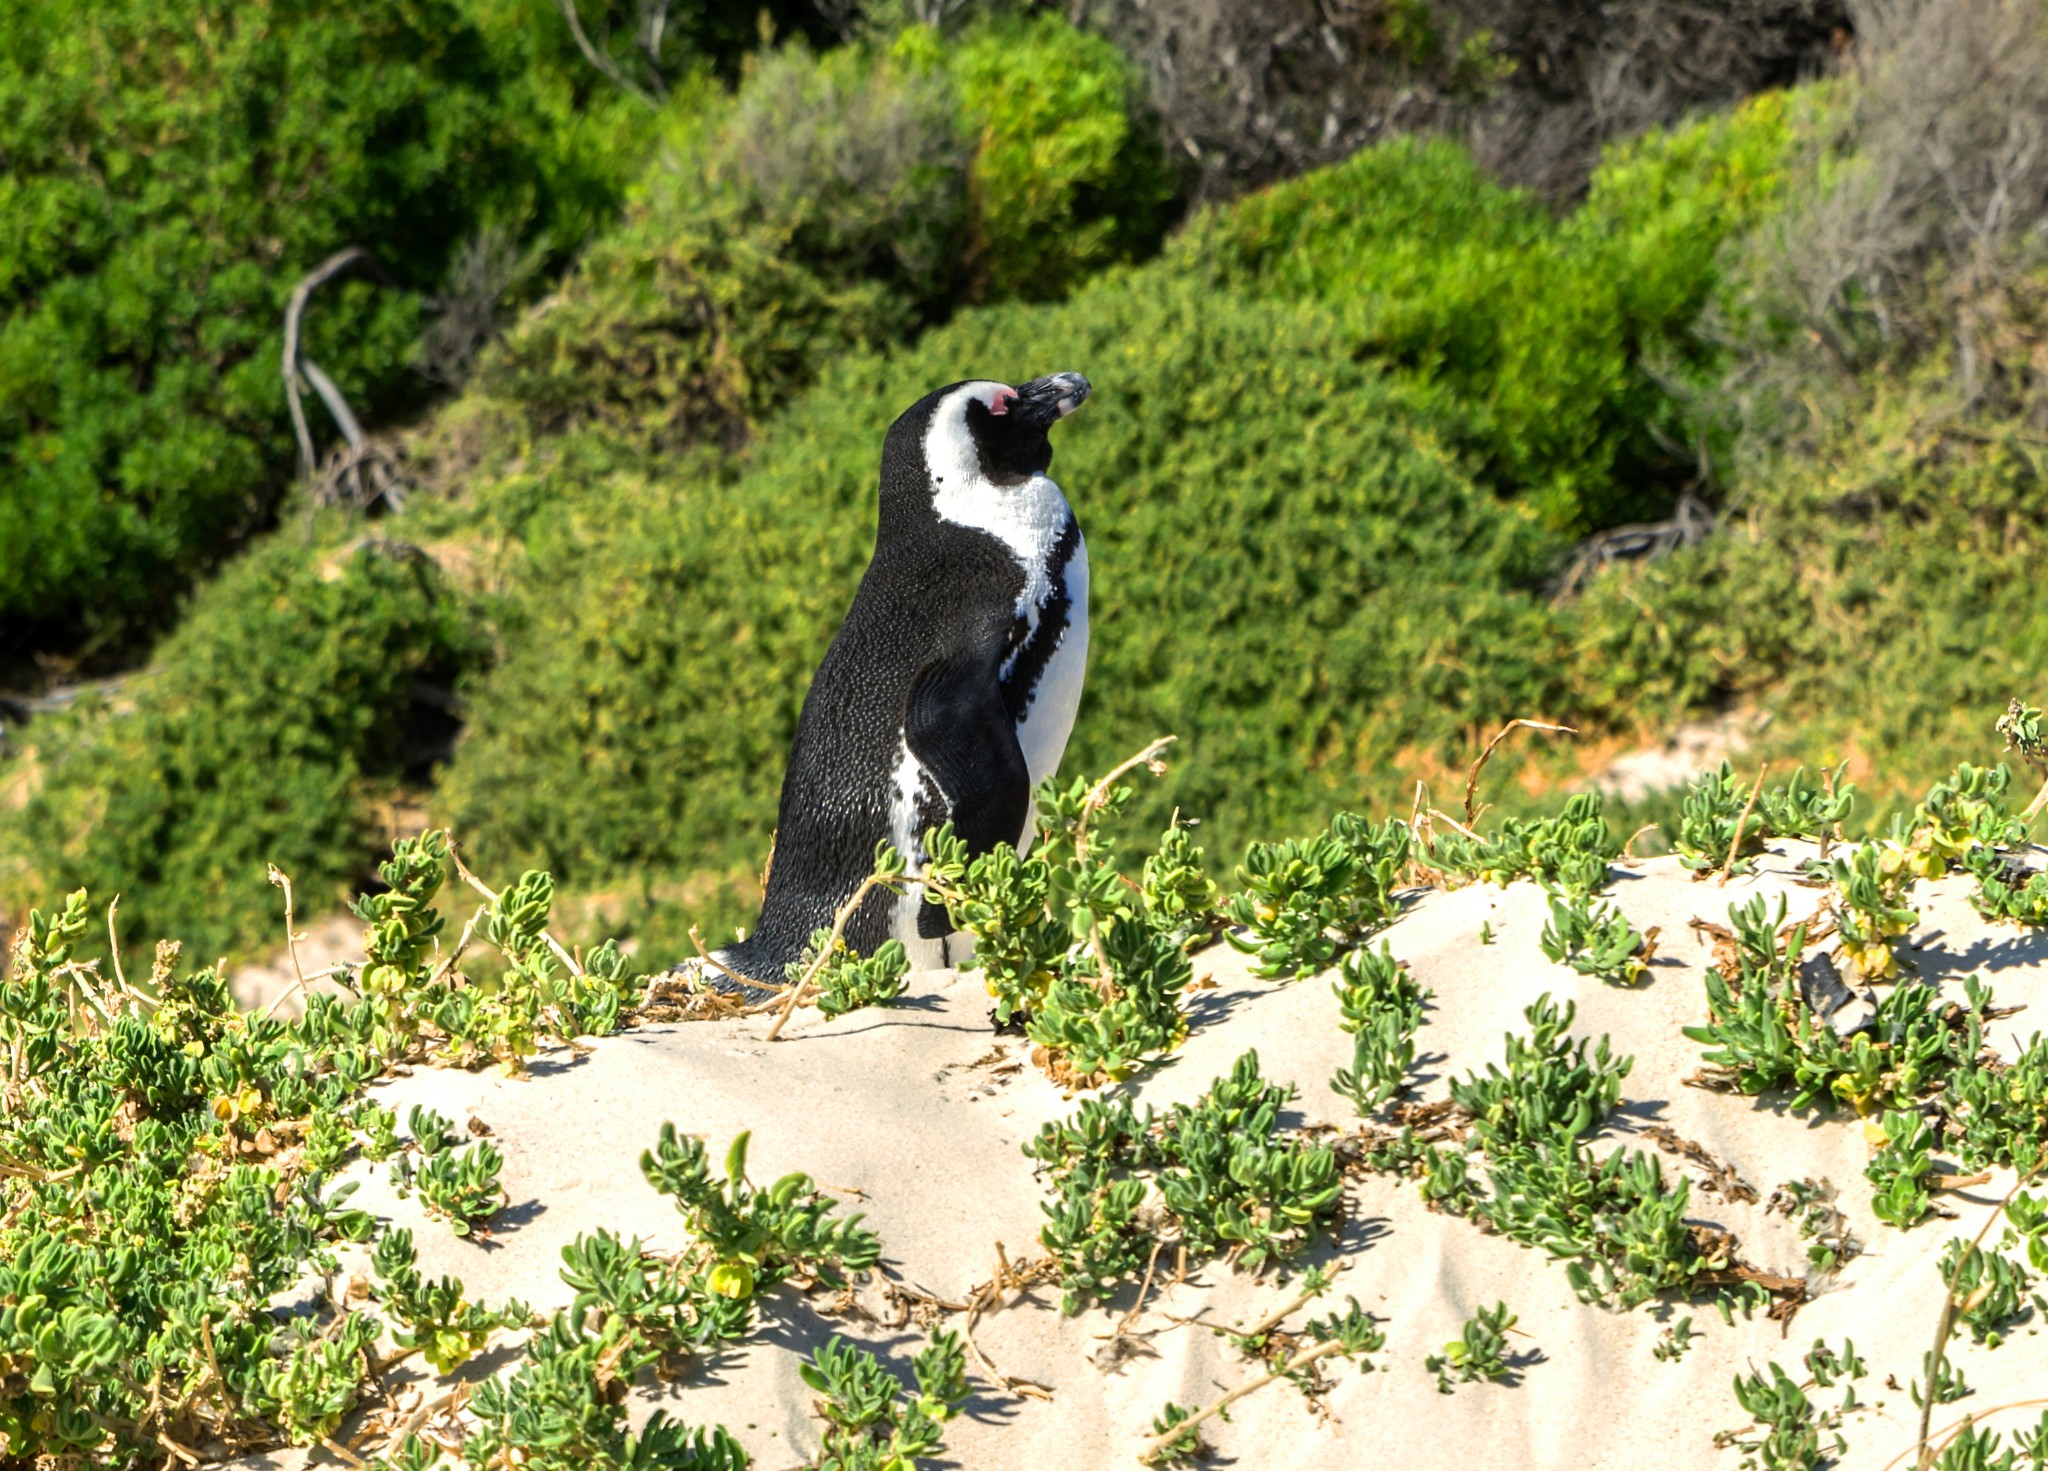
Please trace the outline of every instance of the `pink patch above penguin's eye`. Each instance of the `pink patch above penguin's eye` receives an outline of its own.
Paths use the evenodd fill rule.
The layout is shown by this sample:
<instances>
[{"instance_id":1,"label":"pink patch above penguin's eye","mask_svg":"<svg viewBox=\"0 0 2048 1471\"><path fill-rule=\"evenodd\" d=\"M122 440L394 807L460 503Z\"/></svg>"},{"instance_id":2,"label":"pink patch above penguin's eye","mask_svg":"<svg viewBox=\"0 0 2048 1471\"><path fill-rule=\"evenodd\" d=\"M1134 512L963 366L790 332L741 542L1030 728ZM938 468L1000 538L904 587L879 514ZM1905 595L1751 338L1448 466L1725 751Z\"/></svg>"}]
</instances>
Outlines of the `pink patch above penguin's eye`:
<instances>
[{"instance_id":1,"label":"pink patch above penguin's eye","mask_svg":"<svg viewBox=\"0 0 2048 1471\"><path fill-rule=\"evenodd\" d=\"M1011 403L1018 397L1014 389L1002 388L997 390L989 405L989 412L993 415L1004 415L1008 413Z\"/></svg>"}]
</instances>

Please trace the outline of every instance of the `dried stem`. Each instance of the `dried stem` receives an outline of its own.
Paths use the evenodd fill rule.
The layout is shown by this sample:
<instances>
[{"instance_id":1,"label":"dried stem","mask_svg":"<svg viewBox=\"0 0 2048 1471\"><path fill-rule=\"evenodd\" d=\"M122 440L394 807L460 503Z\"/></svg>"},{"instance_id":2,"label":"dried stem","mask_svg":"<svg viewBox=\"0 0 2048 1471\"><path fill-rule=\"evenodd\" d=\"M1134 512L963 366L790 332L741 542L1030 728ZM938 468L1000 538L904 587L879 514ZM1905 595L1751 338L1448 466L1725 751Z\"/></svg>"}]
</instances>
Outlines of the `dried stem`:
<instances>
[{"instance_id":1,"label":"dried stem","mask_svg":"<svg viewBox=\"0 0 2048 1471\"><path fill-rule=\"evenodd\" d=\"M1761 788L1768 770L1769 762L1765 760L1760 766L1759 773L1748 799L1739 817L1727 857L1716 885L1724 887L1733 870L1747 823L1760 794Z\"/></svg>"},{"instance_id":2,"label":"dried stem","mask_svg":"<svg viewBox=\"0 0 2048 1471\"><path fill-rule=\"evenodd\" d=\"M1159 753L1177 740L1176 736L1168 735L1155 740L1142 750L1118 765L1097 782L1085 796L1076 822L1073 840L1077 865L1087 853L1088 822L1108 802L1114 783L1122 776L1142 764L1149 766L1156 776L1164 773L1164 764L1156 759ZM1099 920L1092 920L1087 944L1097 963L1098 975L1096 989L1106 1003L1115 1001L1118 995L1113 969L1103 937Z\"/></svg>"},{"instance_id":3,"label":"dried stem","mask_svg":"<svg viewBox=\"0 0 2048 1471\"><path fill-rule=\"evenodd\" d=\"M767 1035L767 1041L774 1041L813 985L816 977L836 952L849 922L862 903L874 889L907 881L906 876L871 873L844 904L836 911L829 938L795 984L790 987L782 1001L780 1013Z\"/></svg>"},{"instance_id":4,"label":"dried stem","mask_svg":"<svg viewBox=\"0 0 2048 1471\"><path fill-rule=\"evenodd\" d=\"M1928 1362L1927 1375L1928 1382L1922 1405L1918 1430L1916 1467L1923 1471L1930 1465L1929 1428L1935 1397L1935 1383L1939 1376L1958 1307L1956 1292L1958 1281L1971 1252L1958 1255L1953 1274L1946 1283L1942 1310L1938 1318L1934 1347ZM1988 1216L1971 1243L1972 1251L1978 1250L1990 1229L2004 1214L2011 1201L2039 1170L2038 1165L2017 1178L1998 1206Z\"/></svg>"},{"instance_id":5,"label":"dried stem","mask_svg":"<svg viewBox=\"0 0 2048 1471\"><path fill-rule=\"evenodd\" d=\"M468 870L461 860L455 844L451 842L449 846L450 857L460 878L494 906L499 902L499 896ZM575 958L554 936L551 931L544 929L540 932L550 948L572 974L580 978L586 975L585 970Z\"/></svg>"},{"instance_id":6,"label":"dried stem","mask_svg":"<svg viewBox=\"0 0 2048 1471\"><path fill-rule=\"evenodd\" d=\"M307 383L302 346L302 319L312 293L332 278L360 266L382 274L374 254L359 246L350 246L332 254L301 279L291 294L286 312L282 367L294 430L300 454L301 474L310 480L316 468L315 453L302 401L302 392Z\"/></svg>"},{"instance_id":7,"label":"dried stem","mask_svg":"<svg viewBox=\"0 0 2048 1471\"><path fill-rule=\"evenodd\" d=\"M479 906L465 924L456 945L430 976L427 985L432 986L453 975L456 967L471 942L476 927L488 914L489 906Z\"/></svg>"},{"instance_id":8,"label":"dried stem","mask_svg":"<svg viewBox=\"0 0 2048 1471\"><path fill-rule=\"evenodd\" d=\"M1979 1424L1995 1415L2010 1411L2048 1405L2048 1398L2036 1397L2007 1402L1971 1412L1941 1429L1939 1443L1929 1447L1918 1444L1898 1453L1880 1471L1890 1471L1908 1456L1924 1448L1936 1456L1942 1453L1962 1431L1973 1424Z\"/></svg>"},{"instance_id":9,"label":"dried stem","mask_svg":"<svg viewBox=\"0 0 2048 1471\"><path fill-rule=\"evenodd\" d=\"M637 85L628 78L609 57L592 43L582 24L575 0L556 0L578 48L591 65L626 92L651 109L660 109L660 96Z\"/></svg>"},{"instance_id":10,"label":"dried stem","mask_svg":"<svg viewBox=\"0 0 2048 1471\"><path fill-rule=\"evenodd\" d=\"M264 1011L263 1015L266 1019L273 1015L286 1000L305 991L308 980L300 961L296 946L299 936L295 929L294 896L291 881L274 863L267 866L269 881L283 890L286 933L288 952L295 975L294 983L279 994Z\"/></svg>"},{"instance_id":11,"label":"dried stem","mask_svg":"<svg viewBox=\"0 0 2048 1471\"><path fill-rule=\"evenodd\" d=\"M1333 1340L1319 1342L1295 1355L1278 1368L1240 1386L1148 1442L1139 1453L1138 1460L1144 1464L1152 1464L1166 1447L1208 1420L1220 1414L1237 1401L1277 1381L1286 1378L1312 1362L1343 1352L1343 1343Z\"/></svg>"},{"instance_id":12,"label":"dried stem","mask_svg":"<svg viewBox=\"0 0 2048 1471\"><path fill-rule=\"evenodd\" d=\"M116 925L116 914L120 897L117 893L107 907L107 929L110 957L117 982L124 994L133 995L127 983L122 965L120 947Z\"/></svg>"},{"instance_id":13,"label":"dried stem","mask_svg":"<svg viewBox=\"0 0 2048 1471\"><path fill-rule=\"evenodd\" d=\"M1475 801L1477 784L1481 772L1496 748L1507 735L1519 727L1548 732L1575 735L1579 733L1576 728L1523 718L1516 718L1509 721L1492 739L1469 770L1463 806L1467 828L1476 822Z\"/></svg>"},{"instance_id":14,"label":"dried stem","mask_svg":"<svg viewBox=\"0 0 2048 1471\"><path fill-rule=\"evenodd\" d=\"M1249 1338L1256 1338L1272 1330L1288 1317L1320 1296L1325 1289L1304 1292L1253 1327L1233 1336ZM1343 1270L1341 1264L1337 1270Z\"/></svg>"},{"instance_id":15,"label":"dried stem","mask_svg":"<svg viewBox=\"0 0 2048 1471\"><path fill-rule=\"evenodd\" d=\"M687 934L700 959L707 965L723 974L735 982L753 990L763 989L763 984L740 974L722 963L709 951L702 940L699 927L693 923Z\"/></svg>"},{"instance_id":16,"label":"dried stem","mask_svg":"<svg viewBox=\"0 0 2048 1471\"><path fill-rule=\"evenodd\" d=\"M1084 798L1075 829L1074 840L1076 859L1086 855L1088 822L1107 803L1112 787L1118 779L1141 764L1152 765L1155 775L1163 775L1163 764L1156 761L1157 754L1178 740L1175 735L1167 735L1155 740L1142 750L1114 768L1094 785Z\"/></svg>"}]
</instances>

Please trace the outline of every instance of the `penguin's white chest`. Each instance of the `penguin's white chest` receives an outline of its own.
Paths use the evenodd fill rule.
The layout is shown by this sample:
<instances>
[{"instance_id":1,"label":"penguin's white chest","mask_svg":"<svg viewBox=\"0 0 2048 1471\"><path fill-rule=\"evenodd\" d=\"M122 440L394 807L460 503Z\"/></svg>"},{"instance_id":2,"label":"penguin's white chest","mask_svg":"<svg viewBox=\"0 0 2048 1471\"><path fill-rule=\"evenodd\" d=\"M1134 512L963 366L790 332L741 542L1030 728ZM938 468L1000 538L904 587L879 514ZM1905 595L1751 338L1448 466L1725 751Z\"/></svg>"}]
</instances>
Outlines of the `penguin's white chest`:
<instances>
[{"instance_id":1,"label":"penguin's white chest","mask_svg":"<svg viewBox=\"0 0 2048 1471\"><path fill-rule=\"evenodd\" d=\"M1083 687L1089 639L1088 608L1089 570L1085 543L1075 527L1070 551L1056 544L1043 586L1044 600L1029 609L1020 604L1019 613L1031 630L1009 659L1003 672L1006 683L1014 683L1018 715L1017 734L1034 788L1057 770L1074 724Z\"/></svg>"}]
</instances>

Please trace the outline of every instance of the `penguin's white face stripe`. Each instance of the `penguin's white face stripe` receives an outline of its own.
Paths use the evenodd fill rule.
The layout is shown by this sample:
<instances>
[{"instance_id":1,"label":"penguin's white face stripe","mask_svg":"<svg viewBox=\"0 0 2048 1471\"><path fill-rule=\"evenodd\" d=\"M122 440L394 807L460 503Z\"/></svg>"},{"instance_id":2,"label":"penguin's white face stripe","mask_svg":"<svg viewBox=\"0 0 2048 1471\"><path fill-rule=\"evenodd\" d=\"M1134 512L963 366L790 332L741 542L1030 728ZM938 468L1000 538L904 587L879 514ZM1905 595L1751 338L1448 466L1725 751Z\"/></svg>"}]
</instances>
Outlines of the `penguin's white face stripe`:
<instances>
[{"instance_id":1,"label":"penguin's white face stripe","mask_svg":"<svg viewBox=\"0 0 2048 1471\"><path fill-rule=\"evenodd\" d=\"M1017 560L1026 582L1016 610L1033 629L1051 590L1047 569L1049 556L1072 514L1058 486L1046 474L1034 474L1019 485L999 486L983 477L978 450L966 420L967 404L977 400L994 412L1015 398L1014 390L1003 384L985 381L964 384L941 401L933 413L924 441L925 459L931 477L934 510L942 520L986 532L1001 541Z\"/></svg>"}]
</instances>

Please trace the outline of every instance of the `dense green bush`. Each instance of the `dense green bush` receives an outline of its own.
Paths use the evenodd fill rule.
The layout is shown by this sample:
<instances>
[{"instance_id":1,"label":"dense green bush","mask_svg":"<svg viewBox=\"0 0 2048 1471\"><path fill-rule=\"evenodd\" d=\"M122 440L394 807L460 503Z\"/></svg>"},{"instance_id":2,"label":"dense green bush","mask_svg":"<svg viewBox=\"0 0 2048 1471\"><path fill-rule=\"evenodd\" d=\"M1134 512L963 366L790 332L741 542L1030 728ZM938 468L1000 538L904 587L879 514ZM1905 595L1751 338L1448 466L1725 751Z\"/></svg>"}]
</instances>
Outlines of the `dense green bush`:
<instances>
[{"instance_id":1,"label":"dense green bush","mask_svg":"<svg viewBox=\"0 0 2048 1471\"><path fill-rule=\"evenodd\" d=\"M590 149L549 136L550 116L454 0L375 0L341 11L296 0L257 8L211 0L79 6L35 0L0 16L0 521L0 630L115 629L147 617L272 504L293 463L278 358L283 305L300 276L329 253L351 243L377 252L395 287L356 281L325 293L308 319L308 350L373 423L415 402L423 385L409 371L424 296L436 290L455 246L489 220L530 230L571 216L584 229L607 191Z\"/></svg>"},{"instance_id":2,"label":"dense green bush","mask_svg":"<svg viewBox=\"0 0 2048 1471\"><path fill-rule=\"evenodd\" d=\"M898 342L977 295L1060 296L1089 271L1156 246L1172 191L1156 146L1136 124L1135 82L1122 58L1105 43L1048 18L996 21L945 42L913 26L884 48L862 44L817 56L800 43L756 58L730 96L705 87L669 105L664 152L638 185L625 223L594 244L557 299L514 332L484 367L483 391L544 431L592 423L638 447L737 446L760 417L809 382L820 364L841 351Z\"/></svg>"},{"instance_id":3,"label":"dense green bush","mask_svg":"<svg viewBox=\"0 0 2048 1471\"><path fill-rule=\"evenodd\" d=\"M418 713L415 683L450 685L458 668L481 653L474 634L431 563L409 547L375 540L310 559L302 546L280 539L237 563L209 591L216 616L188 620L113 704L95 702L36 723L24 758L28 799L0 833L0 901L15 899L22 914L32 896L84 887L124 895L123 922L128 935L174 935L207 959L278 937L280 908L260 880L271 862L296 879L302 915L337 903L365 873L378 840L368 810L447 735Z\"/></svg>"},{"instance_id":4,"label":"dense green bush","mask_svg":"<svg viewBox=\"0 0 2048 1471\"><path fill-rule=\"evenodd\" d=\"M1446 142L1395 140L1207 217L1184 244L1192 266L1249 293L1324 300L1339 312L1352 350L1380 361L1446 398L1449 429L1486 485L1530 502L1552 527L1577 534L1656 510L1692 466L1674 404L1659 377L1702 352L1689 331L1716 278L1713 259L1721 242L1765 214L1778 201L1795 141L1810 125L1810 106L1770 93L1734 112L1612 151L1583 209L1560 223L1535 200L1494 185L1462 150Z\"/></svg>"},{"instance_id":5,"label":"dense green bush","mask_svg":"<svg viewBox=\"0 0 2048 1471\"><path fill-rule=\"evenodd\" d=\"M1639 569L1618 569L1595 581L1568 615L1574 649L1574 707L1604 723L1665 726L1692 711L1738 702L1760 705L1779 717L1760 754L1820 764L1884 753L1875 772L1859 759L1851 774L1878 800L1858 812L1859 825L1881 829L1892 810L1961 760L1984 760L1987 712L2037 684L2048 659L2048 613L2037 593L2048 573L2048 550L2037 529L2048 515L2048 484L2040 449L2020 430L1940 425L1946 397L1895 385L1879 389L1869 418L1827 434L1813 455L1782 454L1763 464L1737 530Z\"/></svg>"}]
</instances>

